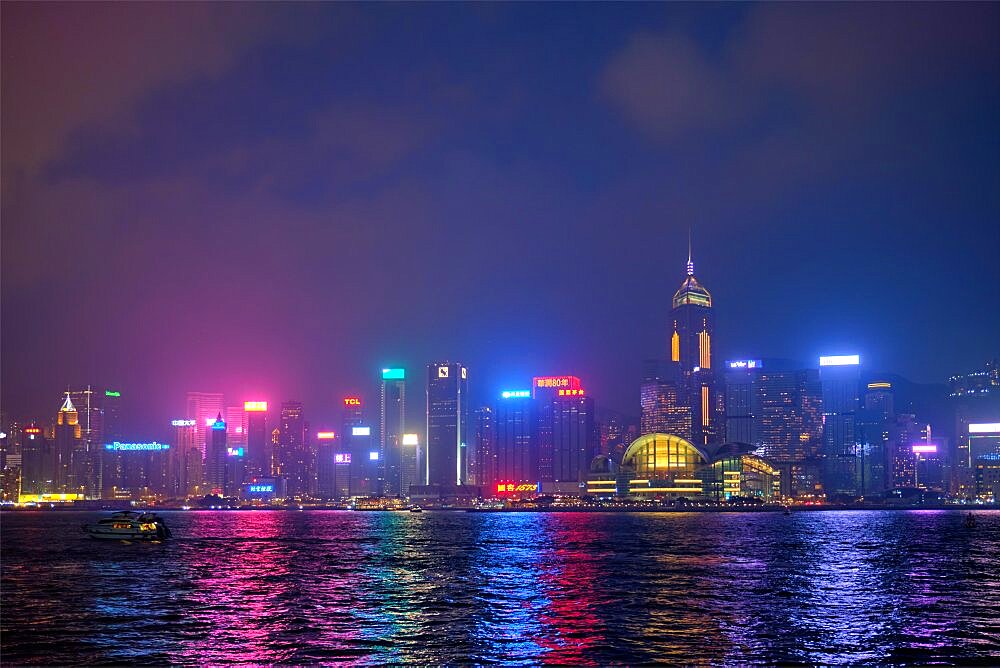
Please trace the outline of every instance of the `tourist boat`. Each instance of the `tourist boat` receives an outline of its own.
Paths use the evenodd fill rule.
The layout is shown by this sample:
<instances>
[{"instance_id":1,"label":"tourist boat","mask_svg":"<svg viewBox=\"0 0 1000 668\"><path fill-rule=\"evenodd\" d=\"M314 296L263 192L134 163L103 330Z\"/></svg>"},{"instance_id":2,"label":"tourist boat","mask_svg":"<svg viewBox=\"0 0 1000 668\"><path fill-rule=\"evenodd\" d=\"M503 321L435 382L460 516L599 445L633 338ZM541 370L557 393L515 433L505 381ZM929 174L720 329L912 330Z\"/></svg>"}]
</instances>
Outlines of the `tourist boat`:
<instances>
[{"instance_id":1,"label":"tourist boat","mask_svg":"<svg viewBox=\"0 0 1000 668\"><path fill-rule=\"evenodd\" d=\"M94 539L120 540L163 540L171 535L162 518L152 513L142 513L131 511L114 512L110 517L99 520L96 524L85 524L82 529Z\"/></svg>"},{"instance_id":2,"label":"tourist boat","mask_svg":"<svg viewBox=\"0 0 1000 668\"><path fill-rule=\"evenodd\" d=\"M413 506L409 508L409 512L418 513L423 512L423 509L419 506Z\"/></svg>"}]
</instances>

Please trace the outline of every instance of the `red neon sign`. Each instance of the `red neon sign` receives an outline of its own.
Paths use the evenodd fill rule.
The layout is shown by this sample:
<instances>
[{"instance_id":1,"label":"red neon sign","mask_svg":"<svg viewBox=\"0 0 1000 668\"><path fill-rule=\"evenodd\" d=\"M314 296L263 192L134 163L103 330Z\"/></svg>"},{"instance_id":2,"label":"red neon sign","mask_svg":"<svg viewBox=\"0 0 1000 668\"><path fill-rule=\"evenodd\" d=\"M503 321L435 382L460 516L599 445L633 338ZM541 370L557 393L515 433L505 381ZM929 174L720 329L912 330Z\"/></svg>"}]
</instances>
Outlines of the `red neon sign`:
<instances>
[{"instance_id":1,"label":"red neon sign","mask_svg":"<svg viewBox=\"0 0 1000 668\"><path fill-rule=\"evenodd\" d=\"M496 492L499 494L522 493L537 493L539 490L539 483L529 483L499 482L496 487Z\"/></svg>"},{"instance_id":2,"label":"red neon sign","mask_svg":"<svg viewBox=\"0 0 1000 668\"><path fill-rule=\"evenodd\" d=\"M350 396L343 399L345 406L351 406L360 407L362 404L360 398L355 396Z\"/></svg>"},{"instance_id":3,"label":"red neon sign","mask_svg":"<svg viewBox=\"0 0 1000 668\"><path fill-rule=\"evenodd\" d=\"M546 389L550 388L559 389L580 389L581 383L580 378L573 376L545 376L541 377L533 377L533 387Z\"/></svg>"}]
</instances>

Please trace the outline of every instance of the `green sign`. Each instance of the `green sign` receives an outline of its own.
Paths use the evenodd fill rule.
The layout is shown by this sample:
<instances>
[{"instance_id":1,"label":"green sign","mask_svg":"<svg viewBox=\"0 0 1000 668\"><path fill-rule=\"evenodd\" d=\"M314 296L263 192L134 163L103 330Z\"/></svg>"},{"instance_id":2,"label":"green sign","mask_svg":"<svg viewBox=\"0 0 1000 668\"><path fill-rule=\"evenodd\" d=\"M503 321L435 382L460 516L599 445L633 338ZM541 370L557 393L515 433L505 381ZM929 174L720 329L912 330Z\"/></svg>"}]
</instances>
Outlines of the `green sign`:
<instances>
[{"instance_id":1,"label":"green sign","mask_svg":"<svg viewBox=\"0 0 1000 668\"><path fill-rule=\"evenodd\" d=\"M110 397L120 397L121 395L120 391L105 390L105 396Z\"/></svg>"}]
</instances>

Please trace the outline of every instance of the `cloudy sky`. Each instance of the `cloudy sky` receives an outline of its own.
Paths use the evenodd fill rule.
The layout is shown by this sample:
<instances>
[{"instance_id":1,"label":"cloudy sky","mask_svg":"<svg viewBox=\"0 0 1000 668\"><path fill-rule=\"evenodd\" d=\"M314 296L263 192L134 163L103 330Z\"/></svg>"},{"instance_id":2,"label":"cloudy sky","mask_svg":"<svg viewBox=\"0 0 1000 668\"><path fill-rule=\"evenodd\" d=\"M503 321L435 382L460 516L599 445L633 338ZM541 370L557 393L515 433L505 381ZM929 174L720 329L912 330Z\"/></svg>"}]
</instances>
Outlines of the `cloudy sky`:
<instances>
[{"instance_id":1,"label":"cloudy sky","mask_svg":"<svg viewBox=\"0 0 1000 668\"><path fill-rule=\"evenodd\" d=\"M136 435L157 435L164 421L182 412L185 390L224 391L230 398L301 399L317 425L335 420L339 398L349 391L372 396L376 370L385 365L416 367L445 357L465 362L480 402L541 373L576 373L603 406L636 414L641 360L665 354L668 302L683 276L690 227L697 275L716 298L718 358L779 356L813 362L820 353L858 352L872 369L896 371L918 382L938 382L1000 353L1000 6L983 4L510 4L2 4L2 400L5 413L52 414L66 385L88 382L122 388Z\"/></svg>"}]
</instances>

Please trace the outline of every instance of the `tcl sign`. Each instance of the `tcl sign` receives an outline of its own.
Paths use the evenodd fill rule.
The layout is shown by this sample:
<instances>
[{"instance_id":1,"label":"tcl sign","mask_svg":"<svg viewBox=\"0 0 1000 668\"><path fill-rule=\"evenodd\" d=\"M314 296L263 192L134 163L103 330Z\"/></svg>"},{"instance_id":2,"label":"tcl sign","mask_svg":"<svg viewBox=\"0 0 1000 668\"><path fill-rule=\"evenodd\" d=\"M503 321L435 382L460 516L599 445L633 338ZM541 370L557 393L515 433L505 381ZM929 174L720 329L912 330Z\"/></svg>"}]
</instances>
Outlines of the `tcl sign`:
<instances>
[{"instance_id":1,"label":"tcl sign","mask_svg":"<svg viewBox=\"0 0 1000 668\"><path fill-rule=\"evenodd\" d=\"M345 397L343 401L345 406L354 406L359 407L362 405L360 397Z\"/></svg>"}]
</instances>

